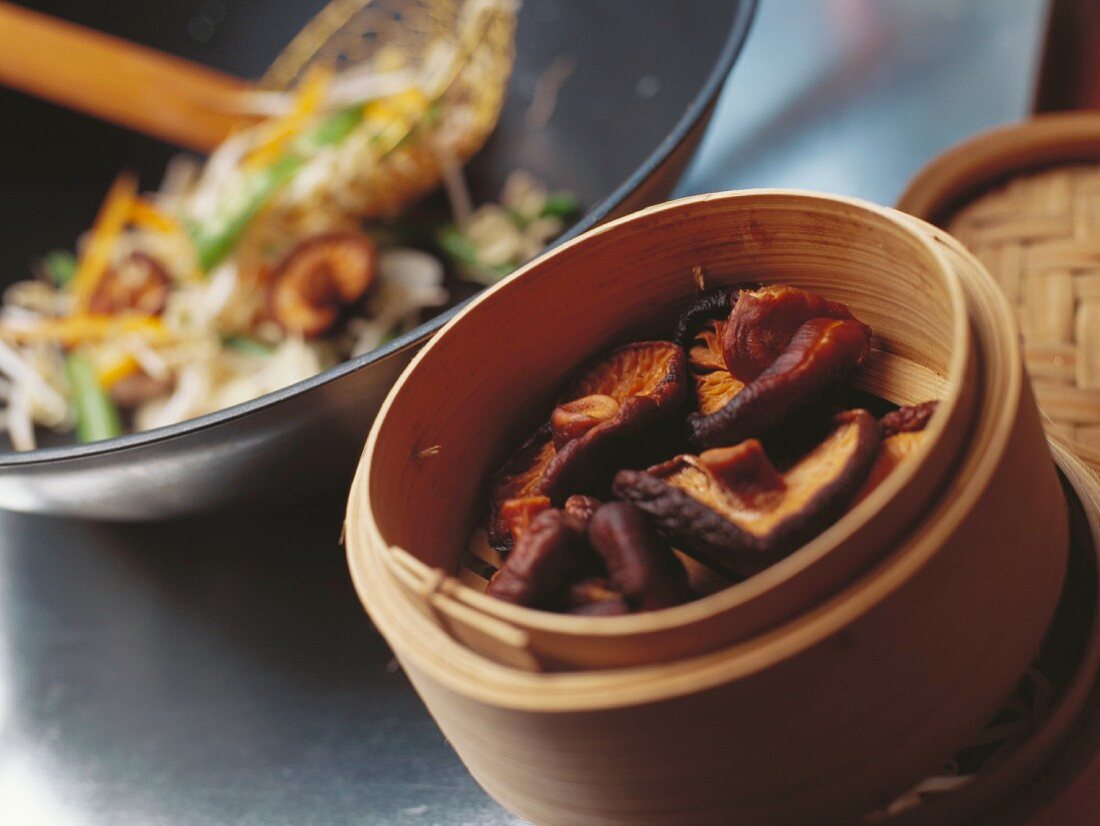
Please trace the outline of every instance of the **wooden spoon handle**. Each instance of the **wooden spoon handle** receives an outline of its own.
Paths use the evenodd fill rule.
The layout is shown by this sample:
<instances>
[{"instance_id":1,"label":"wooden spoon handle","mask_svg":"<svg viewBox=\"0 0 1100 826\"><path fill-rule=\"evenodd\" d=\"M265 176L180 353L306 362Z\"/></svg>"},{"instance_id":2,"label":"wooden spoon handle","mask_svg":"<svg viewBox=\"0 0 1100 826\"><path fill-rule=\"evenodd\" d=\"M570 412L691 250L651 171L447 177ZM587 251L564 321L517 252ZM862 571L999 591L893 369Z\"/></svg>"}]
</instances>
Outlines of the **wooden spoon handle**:
<instances>
[{"instance_id":1,"label":"wooden spoon handle","mask_svg":"<svg viewBox=\"0 0 1100 826\"><path fill-rule=\"evenodd\" d=\"M234 97L251 86L237 78L137 44L0 1L0 83L16 89L187 148L209 153L243 118L233 112Z\"/></svg>"}]
</instances>

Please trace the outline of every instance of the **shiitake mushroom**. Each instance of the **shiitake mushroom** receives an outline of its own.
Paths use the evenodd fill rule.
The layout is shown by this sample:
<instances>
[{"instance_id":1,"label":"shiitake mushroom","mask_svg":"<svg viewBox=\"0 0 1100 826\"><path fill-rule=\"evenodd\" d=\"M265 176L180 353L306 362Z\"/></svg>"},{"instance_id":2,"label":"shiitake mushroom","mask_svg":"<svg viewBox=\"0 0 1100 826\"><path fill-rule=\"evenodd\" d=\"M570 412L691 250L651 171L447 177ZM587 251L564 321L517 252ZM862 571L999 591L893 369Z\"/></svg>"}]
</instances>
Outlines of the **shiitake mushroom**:
<instances>
[{"instance_id":1,"label":"shiitake mushroom","mask_svg":"<svg viewBox=\"0 0 1100 826\"><path fill-rule=\"evenodd\" d=\"M502 600L530 607L565 610L573 613L602 615L659 609L684 602L691 597L686 569L641 513L625 502L598 503L573 501L575 514L557 508L541 512L518 534L513 551L490 580L487 593ZM590 515L587 511L592 504L599 504Z\"/></svg>"},{"instance_id":2,"label":"shiitake mushroom","mask_svg":"<svg viewBox=\"0 0 1100 826\"><path fill-rule=\"evenodd\" d=\"M615 350L583 372L551 415L551 425L556 451L545 467L538 488L555 502L561 502L572 493L597 491L606 485L622 455L622 449L681 406L687 394L686 358L682 348L664 340L631 343Z\"/></svg>"},{"instance_id":3,"label":"shiitake mushroom","mask_svg":"<svg viewBox=\"0 0 1100 826\"><path fill-rule=\"evenodd\" d=\"M870 350L871 331L868 326L852 318L846 307L805 291L786 287L770 287L755 291L742 291L722 333L723 358L731 377L746 384L717 411L693 413L688 422L693 442L701 449L734 444L747 438L758 437L782 426L832 386L852 376Z\"/></svg>"},{"instance_id":4,"label":"shiitake mushroom","mask_svg":"<svg viewBox=\"0 0 1100 826\"><path fill-rule=\"evenodd\" d=\"M558 509L550 509L536 515L517 540L505 563L493 576L485 593L505 601L524 606L550 608L557 607L556 599L585 568L586 558L590 556L584 526L574 517Z\"/></svg>"},{"instance_id":5,"label":"shiitake mushroom","mask_svg":"<svg viewBox=\"0 0 1100 826\"><path fill-rule=\"evenodd\" d=\"M883 416L879 421L882 444L877 458L863 486L855 498L856 503L861 501L875 489L897 468L919 452L926 439L926 427L937 407L937 402L933 401L900 408Z\"/></svg>"},{"instance_id":6,"label":"shiitake mushroom","mask_svg":"<svg viewBox=\"0 0 1100 826\"><path fill-rule=\"evenodd\" d=\"M134 312L150 315L159 315L165 308L171 286L171 279L166 269L155 257L140 251L134 251L105 272L88 300L88 311L94 314L114 314Z\"/></svg>"},{"instance_id":7,"label":"shiitake mushroom","mask_svg":"<svg viewBox=\"0 0 1100 826\"><path fill-rule=\"evenodd\" d=\"M725 321L734 307L740 292L738 287L722 287L699 294L681 314L678 318L672 340L687 351L698 330L705 326L707 321L718 320Z\"/></svg>"},{"instance_id":8,"label":"shiitake mushroom","mask_svg":"<svg viewBox=\"0 0 1100 826\"><path fill-rule=\"evenodd\" d=\"M346 231L317 235L300 243L284 257L272 276L268 291L268 304L272 318L286 330L310 338L322 335L336 323L344 309L363 298L375 277L378 257L376 245L370 237L360 232Z\"/></svg>"},{"instance_id":9,"label":"shiitake mushroom","mask_svg":"<svg viewBox=\"0 0 1100 826\"><path fill-rule=\"evenodd\" d=\"M539 427L509 459L490 487L489 544L505 554L514 542L508 525L500 516L508 499L546 495L558 507L572 494L603 492L637 440L681 407L687 395L686 356L681 348L667 341L635 342L616 349L588 366L562 395L546 423Z\"/></svg>"},{"instance_id":10,"label":"shiitake mushroom","mask_svg":"<svg viewBox=\"0 0 1100 826\"><path fill-rule=\"evenodd\" d=\"M866 479L876 458L881 439L877 423L866 411L854 410L836 416L827 435L808 453L781 471L772 464L759 440L751 439L731 447L708 450L697 456L685 454L643 471L623 470L615 477L614 494L645 512L662 533L674 546L733 576L746 577L779 560L833 523L844 513Z\"/></svg>"},{"instance_id":11,"label":"shiitake mushroom","mask_svg":"<svg viewBox=\"0 0 1100 826\"><path fill-rule=\"evenodd\" d=\"M736 378L744 382L749 382L757 378L778 359L804 323L819 318L842 320L854 320L847 306L808 291L784 285L771 285L760 289L740 291L736 302L723 329L722 350L726 366Z\"/></svg>"},{"instance_id":12,"label":"shiitake mushroom","mask_svg":"<svg viewBox=\"0 0 1100 826\"><path fill-rule=\"evenodd\" d=\"M688 351L688 367L693 381L698 411L701 416L708 416L721 410L745 387L744 383L733 376L726 366L722 349L722 341L725 319L708 320L691 341Z\"/></svg>"},{"instance_id":13,"label":"shiitake mushroom","mask_svg":"<svg viewBox=\"0 0 1100 826\"><path fill-rule=\"evenodd\" d=\"M607 568L612 586L637 610L654 610L680 604L688 600L690 596L687 573L680 561L660 538L641 512L625 502L613 502L601 506L593 515L588 527L588 537L592 546L599 554Z\"/></svg>"},{"instance_id":14,"label":"shiitake mushroom","mask_svg":"<svg viewBox=\"0 0 1100 826\"><path fill-rule=\"evenodd\" d=\"M638 342L615 350L586 367L561 397L545 423L514 453L494 481L490 496L490 542L507 556L488 593L528 606L588 615L604 615L666 607L693 597L683 564L699 565L685 553L734 580L748 576L784 557L830 525L919 447L935 402L895 410L877 421L864 409L850 409L830 418L827 399L859 367L870 348L871 330L842 305L801 289L775 286L759 289L721 288L699 298L679 319L673 341ZM658 447L659 456L676 456L649 466L639 462L661 431L676 434L679 411L694 384L694 406L682 435ZM604 503L588 494L613 495L620 501ZM684 452L688 435L702 452Z\"/></svg>"}]
</instances>

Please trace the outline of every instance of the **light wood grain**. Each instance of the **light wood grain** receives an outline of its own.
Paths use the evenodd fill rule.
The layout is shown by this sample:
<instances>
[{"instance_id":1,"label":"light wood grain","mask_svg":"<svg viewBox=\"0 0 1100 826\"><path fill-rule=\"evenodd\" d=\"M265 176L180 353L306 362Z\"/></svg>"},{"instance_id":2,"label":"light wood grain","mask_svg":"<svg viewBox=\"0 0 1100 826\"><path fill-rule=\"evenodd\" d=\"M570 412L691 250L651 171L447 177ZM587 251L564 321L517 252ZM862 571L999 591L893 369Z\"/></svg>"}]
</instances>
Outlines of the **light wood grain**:
<instances>
[{"instance_id":1,"label":"light wood grain","mask_svg":"<svg viewBox=\"0 0 1100 826\"><path fill-rule=\"evenodd\" d=\"M250 86L240 79L137 44L0 1L0 83L186 148L207 152L216 147L243 118L234 112L235 97Z\"/></svg>"}]
</instances>

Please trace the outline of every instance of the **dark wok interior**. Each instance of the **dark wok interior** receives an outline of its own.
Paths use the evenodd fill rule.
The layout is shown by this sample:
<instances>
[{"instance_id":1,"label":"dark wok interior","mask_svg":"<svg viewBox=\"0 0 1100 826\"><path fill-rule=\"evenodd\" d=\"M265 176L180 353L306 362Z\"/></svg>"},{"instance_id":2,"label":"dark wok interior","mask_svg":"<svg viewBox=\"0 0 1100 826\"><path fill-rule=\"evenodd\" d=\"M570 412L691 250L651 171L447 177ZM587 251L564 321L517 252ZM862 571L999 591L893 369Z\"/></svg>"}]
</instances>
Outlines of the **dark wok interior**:
<instances>
[{"instance_id":1,"label":"dark wok interior","mask_svg":"<svg viewBox=\"0 0 1100 826\"><path fill-rule=\"evenodd\" d=\"M516 65L503 118L488 147L475 162L471 179L479 196L492 197L509 170L524 166L556 188L573 190L587 208L595 205L626 180L671 129L698 92L728 36L736 5L698 0L672 4L659 0L526 0L521 9ZM5 128L0 131L0 152L7 162L0 184L0 276L5 284L26 277L30 262L51 248L72 248L78 234L88 227L111 180L122 169L135 169L148 189L158 184L166 162L177 150L162 143L5 89L0 91ZM112 33L245 77L257 78L289 39L325 3L320 0L180 0L173 2L37 0L21 4ZM557 109L545 129L535 133L525 127L524 116L539 75L557 58L576 60L576 68L559 95Z\"/></svg>"},{"instance_id":2,"label":"dark wok interior","mask_svg":"<svg viewBox=\"0 0 1100 826\"><path fill-rule=\"evenodd\" d=\"M663 147L667 151L681 139L690 113L700 114L700 102L712 101L718 85L707 83L728 64L739 45L752 4L690 0L674 4L664 0L528 0L522 4L517 35L517 59L500 125L485 148L471 164L469 177L476 199L493 198L510 170L525 167L555 189L566 189L577 195L588 214L574 227L574 233L603 217L654 170L644 164ZM6 284L29 277L31 262L52 248L72 249L78 235L88 227L111 179L123 168L139 173L143 188L157 187L167 160L179 150L148 138L1 88L6 128L0 130L0 149L7 160L6 174L0 178L0 282ZM249 78L257 78L282 47L323 4L322 0L180 0L172 3L37 0L23 5L109 32ZM37 477L67 472L63 466L94 457L48 450L41 455L8 453L6 435L0 434L0 506L111 515L112 510L74 508L52 502L56 493L32 495L33 502L9 494L7 486L30 469ZM533 130L524 121L538 79L555 60L570 60L575 66L544 129ZM174 443L222 427L219 421L167 434ZM378 371L378 380L372 384L371 397L362 403L377 406L373 384L390 384L400 364ZM322 386L307 389L313 411L327 404ZM65 445L70 438L40 434L40 445ZM111 468L101 448L96 450L94 472ZM132 466L138 459L133 442L119 444ZM277 423L273 409L251 417ZM358 424L353 440L361 444L367 428ZM343 376L328 385L344 383L344 395L351 392ZM365 363L359 373L382 367Z\"/></svg>"}]
</instances>

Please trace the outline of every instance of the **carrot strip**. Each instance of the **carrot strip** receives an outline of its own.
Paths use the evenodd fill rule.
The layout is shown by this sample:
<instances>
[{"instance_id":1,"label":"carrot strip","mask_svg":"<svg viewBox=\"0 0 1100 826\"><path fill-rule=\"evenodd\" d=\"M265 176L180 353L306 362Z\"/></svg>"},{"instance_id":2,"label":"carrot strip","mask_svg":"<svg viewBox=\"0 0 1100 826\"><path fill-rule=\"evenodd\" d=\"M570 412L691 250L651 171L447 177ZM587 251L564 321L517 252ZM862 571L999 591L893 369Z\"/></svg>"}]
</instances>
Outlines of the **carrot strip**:
<instances>
[{"instance_id":1,"label":"carrot strip","mask_svg":"<svg viewBox=\"0 0 1100 826\"><path fill-rule=\"evenodd\" d=\"M90 238L79 259L76 272L71 283L71 288L76 298L78 310L85 311L91 298L108 268L112 248L130 216L137 192L137 177L131 173L123 173L116 178L105 198L93 225Z\"/></svg>"}]
</instances>

